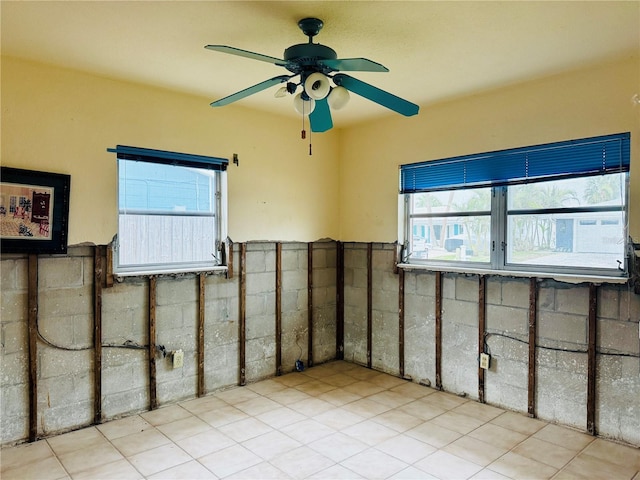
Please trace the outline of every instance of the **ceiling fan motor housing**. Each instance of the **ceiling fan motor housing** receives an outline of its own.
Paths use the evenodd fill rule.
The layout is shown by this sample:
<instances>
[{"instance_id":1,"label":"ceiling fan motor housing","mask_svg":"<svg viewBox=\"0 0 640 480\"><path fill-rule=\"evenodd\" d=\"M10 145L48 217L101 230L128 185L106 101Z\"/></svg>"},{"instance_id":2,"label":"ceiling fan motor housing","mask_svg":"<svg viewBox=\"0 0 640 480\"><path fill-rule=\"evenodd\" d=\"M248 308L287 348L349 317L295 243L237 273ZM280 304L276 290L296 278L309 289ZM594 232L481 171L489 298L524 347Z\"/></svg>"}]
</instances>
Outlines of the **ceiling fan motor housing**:
<instances>
[{"instance_id":1,"label":"ceiling fan motor housing","mask_svg":"<svg viewBox=\"0 0 640 480\"><path fill-rule=\"evenodd\" d=\"M327 74L334 70L319 63L320 60L337 59L337 53L329 47L318 44L307 43L294 45L286 49L283 56L286 63L286 69L295 74L299 74L306 70L312 73L318 71Z\"/></svg>"}]
</instances>

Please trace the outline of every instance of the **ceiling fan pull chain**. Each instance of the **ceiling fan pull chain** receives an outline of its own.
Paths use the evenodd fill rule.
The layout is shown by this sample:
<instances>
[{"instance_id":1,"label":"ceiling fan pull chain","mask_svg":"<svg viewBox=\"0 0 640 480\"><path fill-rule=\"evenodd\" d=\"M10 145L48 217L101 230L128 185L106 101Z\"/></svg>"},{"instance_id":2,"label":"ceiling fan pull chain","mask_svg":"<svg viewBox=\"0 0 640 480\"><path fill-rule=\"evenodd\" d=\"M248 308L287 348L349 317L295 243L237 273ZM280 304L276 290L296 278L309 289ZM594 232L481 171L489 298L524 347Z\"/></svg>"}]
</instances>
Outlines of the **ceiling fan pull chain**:
<instances>
[{"instance_id":1,"label":"ceiling fan pull chain","mask_svg":"<svg viewBox=\"0 0 640 480\"><path fill-rule=\"evenodd\" d=\"M302 102L302 124L301 139L305 139L306 137L305 124L304 105L305 102Z\"/></svg>"},{"instance_id":2,"label":"ceiling fan pull chain","mask_svg":"<svg viewBox=\"0 0 640 480\"><path fill-rule=\"evenodd\" d=\"M309 134L309 156L313 155L312 154L312 148L311 135L312 129Z\"/></svg>"}]
</instances>

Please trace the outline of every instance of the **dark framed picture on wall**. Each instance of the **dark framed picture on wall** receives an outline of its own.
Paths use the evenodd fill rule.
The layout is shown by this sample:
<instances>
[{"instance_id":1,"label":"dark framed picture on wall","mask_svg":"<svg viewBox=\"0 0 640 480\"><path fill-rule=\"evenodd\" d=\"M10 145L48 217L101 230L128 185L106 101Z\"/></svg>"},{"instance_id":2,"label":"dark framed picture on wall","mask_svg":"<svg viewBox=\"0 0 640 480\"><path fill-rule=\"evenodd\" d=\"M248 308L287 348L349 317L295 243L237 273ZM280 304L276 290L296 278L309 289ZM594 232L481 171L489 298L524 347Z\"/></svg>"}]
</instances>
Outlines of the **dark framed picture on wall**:
<instances>
[{"instance_id":1,"label":"dark framed picture on wall","mask_svg":"<svg viewBox=\"0 0 640 480\"><path fill-rule=\"evenodd\" d=\"M8 167L1 167L0 176L0 238L2 253L44 253L57 254L66 253L67 247L70 182L70 175L20 169Z\"/></svg>"}]
</instances>

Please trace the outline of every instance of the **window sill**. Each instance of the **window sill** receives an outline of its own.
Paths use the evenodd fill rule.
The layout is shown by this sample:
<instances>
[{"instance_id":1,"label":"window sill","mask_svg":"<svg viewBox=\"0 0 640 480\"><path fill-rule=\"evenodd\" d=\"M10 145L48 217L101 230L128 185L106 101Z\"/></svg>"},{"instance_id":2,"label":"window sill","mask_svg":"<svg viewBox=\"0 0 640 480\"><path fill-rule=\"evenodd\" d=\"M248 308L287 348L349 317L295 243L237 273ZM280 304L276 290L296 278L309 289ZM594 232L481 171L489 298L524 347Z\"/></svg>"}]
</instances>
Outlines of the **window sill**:
<instances>
[{"instance_id":1,"label":"window sill","mask_svg":"<svg viewBox=\"0 0 640 480\"><path fill-rule=\"evenodd\" d=\"M178 276L203 273L208 274L219 274L227 272L228 268L227 266L219 266L215 267L189 268L178 269L162 269L138 271L126 271L114 272L114 278L117 280L129 277L167 276Z\"/></svg>"},{"instance_id":2,"label":"window sill","mask_svg":"<svg viewBox=\"0 0 640 480\"><path fill-rule=\"evenodd\" d=\"M497 270L477 268L467 268L451 266L431 265L423 265L400 263L397 267L406 270L416 270L452 273L504 276L510 277L534 278L549 278L560 282L576 284L583 283L590 283L601 284L605 283L612 284L624 284L628 282L628 278L622 277L588 275L549 273L525 271L501 270Z\"/></svg>"}]
</instances>

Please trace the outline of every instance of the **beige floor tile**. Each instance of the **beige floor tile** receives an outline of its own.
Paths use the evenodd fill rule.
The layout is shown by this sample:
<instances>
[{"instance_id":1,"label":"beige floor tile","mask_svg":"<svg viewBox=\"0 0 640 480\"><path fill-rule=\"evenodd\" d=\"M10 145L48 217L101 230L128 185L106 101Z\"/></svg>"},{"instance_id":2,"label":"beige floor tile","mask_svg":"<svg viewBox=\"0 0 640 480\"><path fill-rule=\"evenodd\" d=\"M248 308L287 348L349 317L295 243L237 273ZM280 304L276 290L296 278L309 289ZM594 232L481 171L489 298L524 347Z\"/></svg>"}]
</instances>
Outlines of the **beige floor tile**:
<instances>
[{"instance_id":1,"label":"beige floor tile","mask_svg":"<svg viewBox=\"0 0 640 480\"><path fill-rule=\"evenodd\" d=\"M47 441L55 454L59 456L65 454L90 447L96 447L109 444L107 440L98 429L94 427L91 427L80 430L64 434L47 439Z\"/></svg>"},{"instance_id":2,"label":"beige floor tile","mask_svg":"<svg viewBox=\"0 0 640 480\"><path fill-rule=\"evenodd\" d=\"M210 430L176 441L177 445L195 459L223 449L227 448L236 444L236 442L227 436L215 429L210 429Z\"/></svg>"},{"instance_id":3,"label":"beige floor tile","mask_svg":"<svg viewBox=\"0 0 640 480\"><path fill-rule=\"evenodd\" d=\"M157 426L172 422L192 416L192 414L187 410L176 404L174 405L163 407L152 411L141 413L140 416L142 417L153 426Z\"/></svg>"},{"instance_id":4,"label":"beige floor tile","mask_svg":"<svg viewBox=\"0 0 640 480\"><path fill-rule=\"evenodd\" d=\"M534 434L534 437L572 450L578 452L582 450L589 444L594 441L594 437L581 432L576 431L567 427L564 427L552 424L548 424Z\"/></svg>"},{"instance_id":5,"label":"beige floor tile","mask_svg":"<svg viewBox=\"0 0 640 480\"><path fill-rule=\"evenodd\" d=\"M392 392L387 390L374 394L368 397L368 399L382 404L391 408L396 408L411 402L413 399L396 392Z\"/></svg>"},{"instance_id":6,"label":"beige floor tile","mask_svg":"<svg viewBox=\"0 0 640 480\"><path fill-rule=\"evenodd\" d=\"M60 462L68 473L72 475L79 472L119 460L124 459L123 455L112 445L107 443L96 446L91 446L84 449L74 451L58 456Z\"/></svg>"},{"instance_id":7,"label":"beige floor tile","mask_svg":"<svg viewBox=\"0 0 640 480\"><path fill-rule=\"evenodd\" d=\"M414 466L440 479L444 480L453 479L451 480L467 479L482 470L482 467L472 462L468 461L444 451L440 450L415 463Z\"/></svg>"},{"instance_id":8,"label":"beige floor tile","mask_svg":"<svg viewBox=\"0 0 640 480\"><path fill-rule=\"evenodd\" d=\"M389 439L397 436L398 432L385 426L372 421L365 421L342 430L343 433L365 443L370 446L375 446Z\"/></svg>"},{"instance_id":9,"label":"beige floor tile","mask_svg":"<svg viewBox=\"0 0 640 480\"><path fill-rule=\"evenodd\" d=\"M219 427L245 419L250 417L247 414L231 406L226 406L218 409L198 414L198 417L213 427Z\"/></svg>"},{"instance_id":10,"label":"beige floor tile","mask_svg":"<svg viewBox=\"0 0 640 480\"><path fill-rule=\"evenodd\" d=\"M511 478L494 471L488 469L484 469L479 472L471 477L470 476L470 480L512 480Z\"/></svg>"},{"instance_id":11,"label":"beige floor tile","mask_svg":"<svg viewBox=\"0 0 640 480\"><path fill-rule=\"evenodd\" d=\"M368 479L385 479L407 468L408 464L392 456L380 451L373 449L368 449L341 462L341 465Z\"/></svg>"},{"instance_id":12,"label":"beige floor tile","mask_svg":"<svg viewBox=\"0 0 640 480\"><path fill-rule=\"evenodd\" d=\"M113 462L102 464L76 473L72 475L73 480L94 480L98 479L103 480L140 480L144 478L126 459L121 459Z\"/></svg>"},{"instance_id":13,"label":"beige floor tile","mask_svg":"<svg viewBox=\"0 0 640 480\"><path fill-rule=\"evenodd\" d=\"M411 415L424 421L430 420L446 412L448 410L432 405L428 404L424 402L419 399L405 405L399 408L399 410Z\"/></svg>"},{"instance_id":14,"label":"beige floor tile","mask_svg":"<svg viewBox=\"0 0 640 480\"><path fill-rule=\"evenodd\" d=\"M273 429L256 418L251 417L229 424L218 427L219 431L237 442L242 442L247 440L272 431Z\"/></svg>"},{"instance_id":15,"label":"beige floor tile","mask_svg":"<svg viewBox=\"0 0 640 480\"><path fill-rule=\"evenodd\" d=\"M132 434L112 440L112 444L126 457L129 457L138 453L167 444L172 441L155 428L151 428L138 433Z\"/></svg>"},{"instance_id":16,"label":"beige floor tile","mask_svg":"<svg viewBox=\"0 0 640 480\"><path fill-rule=\"evenodd\" d=\"M281 407L280 404L266 397L262 396L245 401L235 404L234 407L246 413L251 416L255 416L275 409Z\"/></svg>"},{"instance_id":17,"label":"beige floor tile","mask_svg":"<svg viewBox=\"0 0 640 480\"><path fill-rule=\"evenodd\" d=\"M11 448L2 449L0 452L0 470L3 474L7 470L25 465L49 458L55 456L46 439L35 442L16 446Z\"/></svg>"},{"instance_id":18,"label":"beige floor tile","mask_svg":"<svg viewBox=\"0 0 640 480\"><path fill-rule=\"evenodd\" d=\"M436 477L424 471L412 466L410 466L405 469L388 478L390 480L438 480Z\"/></svg>"},{"instance_id":19,"label":"beige floor tile","mask_svg":"<svg viewBox=\"0 0 640 480\"><path fill-rule=\"evenodd\" d=\"M128 458L131 464L146 477L192 460L190 456L176 445L172 443L154 448L134 455Z\"/></svg>"},{"instance_id":20,"label":"beige floor tile","mask_svg":"<svg viewBox=\"0 0 640 480\"><path fill-rule=\"evenodd\" d=\"M422 398L419 401L441 408L445 410L450 410L470 401L470 400L458 396L450 393L444 392L436 392L432 394Z\"/></svg>"},{"instance_id":21,"label":"beige floor tile","mask_svg":"<svg viewBox=\"0 0 640 480\"><path fill-rule=\"evenodd\" d=\"M326 392L336 389L337 387L320 380L311 380L313 381L303 383L294 387L294 388L314 397Z\"/></svg>"},{"instance_id":22,"label":"beige floor tile","mask_svg":"<svg viewBox=\"0 0 640 480\"><path fill-rule=\"evenodd\" d=\"M362 396L354 393L345 391L341 388L333 390L324 393L318 396L317 398L328 402L335 406L341 406L354 401L358 400L362 398Z\"/></svg>"},{"instance_id":23,"label":"beige floor tile","mask_svg":"<svg viewBox=\"0 0 640 480\"><path fill-rule=\"evenodd\" d=\"M423 420L397 409L393 409L371 418L372 421L383 425L401 433L406 431L424 422Z\"/></svg>"},{"instance_id":24,"label":"beige floor tile","mask_svg":"<svg viewBox=\"0 0 640 480\"><path fill-rule=\"evenodd\" d=\"M361 381L365 381L372 378L376 377L381 374L375 370L364 367L359 365L359 368L356 368L348 372L349 375Z\"/></svg>"},{"instance_id":25,"label":"beige floor tile","mask_svg":"<svg viewBox=\"0 0 640 480\"><path fill-rule=\"evenodd\" d=\"M540 420L528 417L523 414L514 412L506 412L491 420L491 423L495 424L508 429L514 431L527 435L532 435L548 424Z\"/></svg>"},{"instance_id":26,"label":"beige floor tile","mask_svg":"<svg viewBox=\"0 0 640 480\"><path fill-rule=\"evenodd\" d=\"M390 410L391 408L387 406L369 399L370 398L367 397L360 399L342 406L341 408L365 418L370 418Z\"/></svg>"},{"instance_id":27,"label":"beige floor tile","mask_svg":"<svg viewBox=\"0 0 640 480\"><path fill-rule=\"evenodd\" d=\"M307 444L336 432L334 429L315 420L311 419L305 419L307 420L300 421L282 428L281 431L303 444Z\"/></svg>"},{"instance_id":28,"label":"beige floor tile","mask_svg":"<svg viewBox=\"0 0 640 480\"><path fill-rule=\"evenodd\" d=\"M253 479L258 480L286 480L291 478L286 473L267 462L261 462L251 467L226 477L225 480L235 479L240 480L249 480Z\"/></svg>"},{"instance_id":29,"label":"beige floor tile","mask_svg":"<svg viewBox=\"0 0 640 480\"><path fill-rule=\"evenodd\" d=\"M405 435L398 435L387 440L375 446L375 448L392 456L408 464L412 464L422 459L436 451L435 447L431 446L412 437Z\"/></svg>"},{"instance_id":30,"label":"beige floor tile","mask_svg":"<svg viewBox=\"0 0 640 480\"><path fill-rule=\"evenodd\" d=\"M259 456L249 451L241 445L236 445L205 456L199 459L199 462L218 477L221 478L240 472L260 463L263 461Z\"/></svg>"},{"instance_id":31,"label":"beige floor tile","mask_svg":"<svg viewBox=\"0 0 640 480\"><path fill-rule=\"evenodd\" d=\"M390 389L390 391L401 394L408 398L417 399L421 398L436 392L436 390L432 388L423 386L416 383L409 382L405 382L401 384Z\"/></svg>"},{"instance_id":32,"label":"beige floor tile","mask_svg":"<svg viewBox=\"0 0 640 480\"><path fill-rule=\"evenodd\" d=\"M485 467L506 453L509 449L497 447L488 443L469 436L464 436L444 447L443 450L464 459Z\"/></svg>"},{"instance_id":33,"label":"beige floor tile","mask_svg":"<svg viewBox=\"0 0 640 480\"><path fill-rule=\"evenodd\" d=\"M362 479L365 478L348 469L340 465L334 465L324 470L322 470L313 475L310 476L309 479L320 480L325 480L329 479L334 480L355 480Z\"/></svg>"},{"instance_id":34,"label":"beige floor tile","mask_svg":"<svg viewBox=\"0 0 640 480\"><path fill-rule=\"evenodd\" d=\"M250 451L258 455L263 459L268 461L289 451L302 446L301 443L286 435L278 431L272 431L253 438L242 443L242 445Z\"/></svg>"},{"instance_id":35,"label":"beige floor tile","mask_svg":"<svg viewBox=\"0 0 640 480\"><path fill-rule=\"evenodd\" d=\"M437 448L441 448L451 443L461 437L462 435L459 433L437 425L430 422L425 422L405 432L405 435L407 435L417 439Z\"/></svg>"},{"instance_id":36,"label":"beige floor tile","mask_svg":"<svg viewBox=\"0 0 640 480\"><path fill-rule=\"evenodd\" d=\"M284 454L271 460L270 463L284 472L291 477L297 479L301 479L306 478L320 471L328 468L334 464L333 460L326 457L306 446L302 446Z\"/></svg>"},{"instance_id":37,"label":"beige floor tile","mask_svg":"<svg viewBox=\"0 0 640 480\"><path fill-rule=\"evenodd\" d=\"M268 394L266 396L271 399L285 406L313 397L295 388L286 388L286 389Z\"/></svg>"},{"instance_id":38,"label":"beige floor tile","mask_svg":"<svg viewBox=\"0 0 640 480\"><path fill-rule=\"evenodd\" d=\"M486 421L465 415L454 413L452 410L430 420L430 422L457 432L462 434L466 434L476 429L487 422Z\"/></svg>"},{"instance_id":39,"label":"beige floor tile","mask_svg":"<svg viewBox=\"0 0 640 480\"><path fill-rule=\"evenodd\" d=\"M308 444L309 448L336 462L340 462L369 448L367 444L351 436L346 435L340 432L338 432L327 436Z\"/></svg>"},{"instance_id":40,"label":"beige floor tile","mask_svg":"<svg viewBox=\"0 0 640 480\"><path fill-rule=\"evenodd\" d=\"M597 438L590 444L586 448L582 453L604 460L608 462L623 466L628 466L640 471L640 449L618 444L612 442Z\"/></svg>"},{"instance_id":41,"label":"beige floor tile","mask_svg":"<svg viewBox=\"0 0 640 480\"><path fill-rule=\"evenodd\" d=\"M451 410L454 413L462 414L476 418L485 422L487 422L505 413L505 411L499 408L477 402L469 401Z\"/></svg>"},{"instance_id":42,"label":"beige floor tile","mask_svg":"<svg viewBox=\"0 0 640 480\"><path fill-rule=\"evenodd\" d=\"M24 480L28 479L47 480L56 480L69 477L67 473L57 458L53 456L39 459L2 471L1 480Z\"/></svg>"},{"instance_id":43,"label":"beige floor tile","mask_svg":"<svg viewBox=\"0 0 640 480\"><path fill-rule=\"evenodd\" d=\"M152 475L146 478L150 480L193 480L218 479L215 475L196 460L191 460L191 461L184 463Z\"/></svg>"},{"instance_id":44,"label":"beige floor tile","mask_svg":"<svg viewBox=\"0 0 640 480\"><path fill-rule=\"evenodd\" d=\"M107 439L111 440L132 434L141 432L152 427L153 426L137 414L132 416L112 421L96 426L96 427Z\"/></svg>"},{"instance_id":45,"label":"beige floor tile","mask_svg":"<svg viewBox=\"0 0 640 480\"><path fill-rule=\"evenodd\" d=\"M512 451L520 455L537 461L553 467L559 469L568 463L574 457L575 452L566 448L538 439L534 437L530 437L515 447Z\"/></svg>"},{"instance_id":46,"label":"beige floor tile","mask_svg":"<svg viewBox=\"0 0 640 480\"><path fill-rule=\"evenodd\" d=\"M344 387L351 384L356 383L358 380L351 376L343 373L335 373L322 379L326 383L332 385L336 387Z\"/></svg>"},{"instance_id":47,"label":"beige floor tile","mask_svg":"<svg viewBox=\"0 0 640 480\"><path fill-rule=\"evenodd\" d=\"M195 416L186 418L169 423L158 426L157 429L173 441L175 442L182 439L211 430L213 428L210 424Z\"/></svg>"},{"instance_id":48,"label":"beige floor tile","mask_svg":"<svg viewBox=\"0 0 640 480\"><path fill-rule=\"evenodd\" d=\"M278 391L282 390L287 387L274 379L268 379L259 382L248 385L245 387L261 395L264 395Z\"/></svg>"},{"instance_id":49,"label":"beige floor tile","mask_svg":"<svg viewBox=\"0 0 640 480\"><path fill-rule=\"evenodd\" d=\"M334 408L332 404L323 400L316 398L310 398L287 405L289 408L302 414L308 417L312 417L318 415Z\"/></svg>"},{"instance_id":50,"label":"beige floor tile","mask_svg":"<svg viewBox=\"0 0 640 480\"><path fill-rule=\"evenodd\" d=\"M526 439L526 435L502 427L491 423L488 423L467 434L471 437L499 448L509 450Z\"/></svg>"},{"instance_id":51,"label":"beige floor tile","mask_svg":"<svg viewBox=\"0 0 640 480\"><path fill-rule=\"evenodd\" d=\"M635 467L618 465L583 453L581 453L567 464L564 468L561 473L566 477L574 476L579 478L600 479L631 479L637 471Z\"/></svg>"},{"instance_id":52,"label":"beige floor tile","mask_svg":"<svg viewBox=\"0 0 640 480\"><path fill-rule=\"evenodd\" d=\"M180 402L179 405L193 414L197 415L227 406L228 404L221 399L214 396L208 396L182 402Z\"/></svg>"},{"instance_id":53,"label":"beige floor tile","mask_svg":"<svg viewBox=\"0 0 640 480\"><path fill-rule=\"evenodd\" d=\"M258 415L255 417L273 428L278 429L283 427L306 419L306 416L287 407L282 406L278 408Z\"/></svg>"},{"instance_id":54,"label":"beige floor tile","mask_svg":"<svg viewBox=\"0 0 640 480\"><path fill-rule=\"evenodd\" d=\"M304 371L304 374L314 379L322 379L335 374L335 371L331 368L329 364L321 364L323 365L318 365L313 368L309 368Z\"/></svg>"},{"instance_id":55,"label":"beige floor tile","mask_svg":"<svg viewBox=\"0 0 640 480\"><path fill-rule=\"evenodd\" d=\"M525 479L536 479L541 480L551 478L558 470L552 467L528 458L522 456L512 452L509 452L498 459L487 467L489 469L516 480Z\"/></svg>"},{"instance_id":56,"label":"beige floor tile","mask_svg":"<svg viewBox=\"0 0 640 480\"><path fill-rule=\"evenodd\" d=\"M285 386L290 388L312 380L312 378L299 372L293 372L295 373L290 373L279 377L275 377L273 380Z\"/></svg>"},{"instance_id":57,"label":"beige floor tile","mask_svg":"<svg viewBox=\"0 0 640 480\"><path fill-rule=\"evenodd\" d=\"M381 386L375 384L364 380L359 381L351 384L343 388L345 391L349 392L365 397L378 393L386 389Z\"/></svg>"},{"instance_id":58,"label":"beige floor tile","mask_svg":"<svg viewBox=\"0 0 640 480\"><path fill-rule=\"evenodd\" d=\"M244 387L235 387L220 392L216 392L214 396L221 399L227 403L232 405L259 397L260 395L254 391Z\"/></svg>"},{"instance_id":59,"label":"beige floor tile","mask_svg":"<svg viewBox=\"0 0 640 480\"><path fill-rule=\"evenodd\" d=\"M340 430L364 421L365 418L347 410L340 408L333 408L313 417L313 419L336 430Z\"/></svg>"},{"instance_id":60,"label":"beige floor tile","mask_svg":"<svg viewBox=\"0 0 640 480\"><path fill-rule=\"evenodd\" d=\"M378 375L373 376L368 379L368 381L385 389L390 389L401 385L409 381L387 374L383 373L379 373Z\"/></svg>"}]
</instances>

